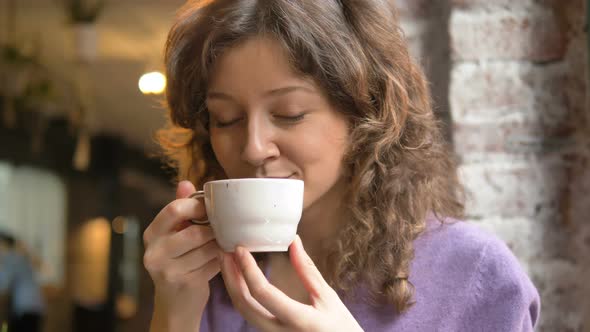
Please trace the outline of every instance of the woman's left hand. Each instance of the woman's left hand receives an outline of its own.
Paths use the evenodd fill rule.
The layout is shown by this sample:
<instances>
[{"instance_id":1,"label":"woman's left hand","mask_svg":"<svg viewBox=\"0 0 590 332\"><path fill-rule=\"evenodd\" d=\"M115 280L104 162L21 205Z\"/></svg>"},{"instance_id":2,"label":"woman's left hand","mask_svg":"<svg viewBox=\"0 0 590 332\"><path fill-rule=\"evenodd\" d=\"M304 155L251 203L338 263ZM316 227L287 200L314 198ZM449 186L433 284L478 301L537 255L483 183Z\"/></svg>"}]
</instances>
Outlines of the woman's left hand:
<instances>
[{"instance_id":1,"label":"woman's left hand","mask_svg":"<svg viewBox=\"0 0 590 332\"><path fill-rule=\"evenodd\" d=\"M290 260L298 275L309 294L311 305L303 304L292 299L276 287L269 283L253 257L247 250L241 247L237 248L235 254L224 254L221 270L226 287L235 307L249 323L262 331L362 331L362 329L340 299L336 292L330 287L303 248L300 238L298 235L290 247Z\"/></svg>"}]
</instances>

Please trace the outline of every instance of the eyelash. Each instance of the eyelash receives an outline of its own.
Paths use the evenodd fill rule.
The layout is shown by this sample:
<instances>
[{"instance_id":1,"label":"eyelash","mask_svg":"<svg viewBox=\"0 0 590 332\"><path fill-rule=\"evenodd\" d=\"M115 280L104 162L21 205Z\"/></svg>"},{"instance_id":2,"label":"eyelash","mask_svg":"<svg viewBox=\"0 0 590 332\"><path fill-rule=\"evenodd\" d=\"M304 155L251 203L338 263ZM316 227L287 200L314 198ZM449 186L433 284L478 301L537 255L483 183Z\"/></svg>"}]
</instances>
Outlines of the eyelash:
<instances>
[{"instance_id":1,"label":"eyelash","mask_svg":"<svg viewBox=\"0 0 590 332\"><path fill-rule=\"evenodd\" d=\"M290 124L294 124L302 120L303 120L306 115L306 113L302 113L302 114L295 116L274 116L277 118L282 121L286 122ZM218 128L223 128L228 127L242 120L242 118L240 118L227 122L215 121L215 126Z\"/></svg>"},{"instance_id":2,"label":"eyelash","mask_svg":"<svg viewBox=\"0 0 590 332\"><path fill-rule=\"evenodd\" d=\"M219 128L223 128L228 127L236 123L242 119L240 118L238 118L238 119L227 122L215 121L215 127Z\"/></svg>"},{"instance_id":3,"label":"eyelash","mask_svg":"<svg viewBox=\"0 0 590 332\"><path fill-rule=\"evenodd\" d=\"M306 113L304 113L294 116L275 116L279 119L290 123L295 123L301 121L306 115Z\"/></svg>"}]
</instances>

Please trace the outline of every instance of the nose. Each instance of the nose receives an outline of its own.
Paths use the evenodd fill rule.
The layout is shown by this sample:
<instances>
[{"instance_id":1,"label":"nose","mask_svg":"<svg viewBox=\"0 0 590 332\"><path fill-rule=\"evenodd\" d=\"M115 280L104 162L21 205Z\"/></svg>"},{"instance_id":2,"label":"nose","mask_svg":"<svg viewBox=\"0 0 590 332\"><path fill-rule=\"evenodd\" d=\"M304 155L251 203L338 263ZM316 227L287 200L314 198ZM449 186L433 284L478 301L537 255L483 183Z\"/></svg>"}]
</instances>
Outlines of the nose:
<instances>
[{"instance_id":1,"label":"nose","mask_svg":"<svg viewBox=\"0 0 590 332\"><path fill-rule=\"evenodd\" d=\"M280 152L274 138L274 131L271 124L266 122L263 117L248 117L246 136L242 151L242 159L253 166L258 167L262 165L266 162L279 156Z\"/></svg>"}]
</instances>

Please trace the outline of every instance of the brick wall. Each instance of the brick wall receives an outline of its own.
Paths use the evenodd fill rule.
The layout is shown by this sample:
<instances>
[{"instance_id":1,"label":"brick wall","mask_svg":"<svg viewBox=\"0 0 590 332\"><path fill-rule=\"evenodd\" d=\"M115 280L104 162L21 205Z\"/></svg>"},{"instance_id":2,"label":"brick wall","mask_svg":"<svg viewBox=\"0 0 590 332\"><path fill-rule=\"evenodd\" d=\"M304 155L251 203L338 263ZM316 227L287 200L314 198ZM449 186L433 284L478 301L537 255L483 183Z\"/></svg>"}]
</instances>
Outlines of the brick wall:
<instances>
[{"instance_id":1,"label":"brick wall","mask_svg":"<svg viewBox=\"0 0 590 332\"><path fill-rule=\"evenodd\" d=\"M538 331L585 331L590 329L586 316L590 314L589 291L586 280L590 280L590 262L587 254L590 247L590 174L588 170L589 148L587 89L587 51L585 25L585 0L555 1L505 1L453 0L449 25L451 60L449 96L455 150L462 159L460 171L470 195L467 214L469 219L496 233L507 242L530 274L542 296L542 314Z\"/></svg>"},{"instance_id":2,"label":"brick wall","mask_svg":"<svg viewBox=\"0 0 590 332\"><path fill-rule=\"evenodd\" d=\"M590 138L588 89L586 17L585 0L451 0L445 1L397 0L403 27L414 55L420 59L432 84L434 101L440 116L449 123L449 135L461 161L460 174L469 193L467 219L500 236L511 248L533 280L542 297L542 313L538 331L590 331L590 287L585 280L590 280Z\"/></svg>"},{"instance_id":3,"label":"brick wall","mask_svg":"<svg viewBox=\"0 0 590 332\"><path fill-rule=\"evenodd\" d=\"M431 83L434 110L445 125L446 137L452 141L448 96L450 65L450 43L447 29L450 11L450 7L448 1L416 0L395 0L398 8L402 27L409 44L411 54L420 61Z\"/></svg>"}]
</instances>

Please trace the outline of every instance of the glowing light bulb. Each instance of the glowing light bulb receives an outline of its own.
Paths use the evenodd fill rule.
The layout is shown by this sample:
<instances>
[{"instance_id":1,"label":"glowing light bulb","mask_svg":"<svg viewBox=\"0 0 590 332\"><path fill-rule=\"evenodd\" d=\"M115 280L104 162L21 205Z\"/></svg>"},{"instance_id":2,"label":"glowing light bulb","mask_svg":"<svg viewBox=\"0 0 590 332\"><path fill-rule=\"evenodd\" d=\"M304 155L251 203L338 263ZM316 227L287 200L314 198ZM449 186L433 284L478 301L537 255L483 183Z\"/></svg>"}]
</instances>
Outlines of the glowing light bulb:
<instances>
[{"instance_id":1,"label":"glowing light bulb","mask_svg":"<svg viewBox=\"0 0 590 332\"><path fill-rule=\"evenodd\" d=\"M155 71L153 72L145 73L140 77L138 85L140 90L143 94L161 94L164 90L166 86L166 77L160 72Z\"/></svg>"}]
</instances>

